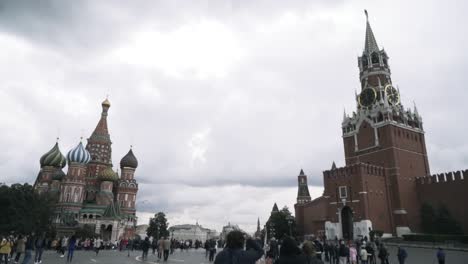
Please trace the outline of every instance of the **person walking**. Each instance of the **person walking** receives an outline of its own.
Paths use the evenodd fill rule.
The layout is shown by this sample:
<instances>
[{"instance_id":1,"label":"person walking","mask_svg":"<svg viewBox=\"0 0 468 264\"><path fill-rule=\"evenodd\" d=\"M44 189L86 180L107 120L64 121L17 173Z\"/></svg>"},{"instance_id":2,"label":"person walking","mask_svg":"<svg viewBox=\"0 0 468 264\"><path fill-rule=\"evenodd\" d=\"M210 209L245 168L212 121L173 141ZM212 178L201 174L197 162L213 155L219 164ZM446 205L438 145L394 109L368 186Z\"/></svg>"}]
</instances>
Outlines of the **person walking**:
<instances>
[{"instance_id":1,"label":"person walking","mask_svg":"<svg viewBox=\"0 0 468 264\"><path fill-rule=\"evenodd\" d=\"M399 246L398 247L398 251L397 255L399 263L400 264L405 264L405 261L407 257L407 253L405 249L403 247Z\"/></svg>"},{"instance_id":2,"label":"person walking","mask_svg":"<svg viewBox=\"0 0 468 264\"><path fill-rule=\"evenodd\" d=\"M64 236L63 237L60 243L60 248L61 256L60 256L62 259L65 255L65 251L68 246L68 237Z\"/></svg>"},{"instance_id":3,"label":"person walking","mask_svg":"<svg viewBox=\"0 0 468 264\"><path fill-rule=\"evenodd\" d=\"M165 237L163 241L163 253L164 261L167 261L169 256L169 252L171 247L171 243L168 237Z\"/></svg>"},{"instance_id":4,"label":"person walking","mask_svg":"<svg viewBox=\"0 0 468 264\"><path fill-rule=\"evenodd\" d=\"M232 263L245 264L253 264L263 256L264 252L256 242L250 238L247 239L247 243L249 246L249 250L243 250L245 240L243 232L236 230L230 232L227 236L226 247L219 253L217 255L214 262L216 264L228 264Z\"/></svg>"},{"instance_id":5,"label":"person walking","mask_svg":"<svg viewBox=\"0 0 468 264\"><path fill-rule=\"evenodd\" d=\"M19 261L21 254L23 254L25 251L25 242L26 242L22 235L19 235L17 240L16 243L16 255L14 261L15 264L17 264Z\"/></svg>"},{"instance_id":6,"label":"person walking","mask_svg":"<svg viewBox=\"0 0 468 264\"><path fill-rule=\"evenodd\" d=\"M352 264L357 264L357 251L356 247L352 244L350 244L349 249L349 263Z\"/></svg>"},{"instance_id":7,"label":"person walking","mask_svg":"<svg viewBox=\"0 0 468 264\"><path fill-rule=\"evenodd\" d=\"M338 254L339 258L339 264L347 264L347 263L349 256L349 250L346 246L343 240L341 240Z\"/></svg>"},{"instance_id":8,"label":"person walking","mask_svg":"<svg viewBox=\"0 0 468 264\"><path fill-rule=\"evenodd\" d=\"M281 245L279 257L275 263L276 264L302 264L307 263L306 260L306 256L302 254L301 250L299 249L295 240L290 237L285 237Z\"/></svg>"},{"instance_id":9,"label":"person walking","mask_svg":"<svg viewBox=\"0 0 468 264\"><path fill-rule=\"evenodd\" d=\"M389 256L388 251L385 245L382 243L380 246L378 257L379 257L381 264L389 264L388 259Z\"/></svg>"},{"instance_id":10,"label":"person walking","mask_svg":"<svg viewBox=\"0 0 468 264\"><path fill-rule=\"evenodd\" d=\"M29 264L30 261L32 257L32 252L34 249L34 241L32 237L33 236L26 236L25 239L25 256L24 256L22 264Z\"/></svg>"},{"instance_id":11,"label":"person walking","mask_svg":"<svg viewBox=\"0 0 468 264\"><path fill-rule=\"evenodd\" d=\"M214 261L214 257L216 253L216 242L214 240L210 240L208 244L209 250L208 248L209 252L209 262L213 262Z\"/></svg>"},{"instance_id":12,"label":"person walking","mask_svg":"<svg viewBox=\"0 0 468 264\"><path fill-rule=\"evenodd\" d=\"M74 251L76 246L77 240L75 235L74 235L69 239L68 244L68 249L67 258L67 262L71 263L73 258Z\"/></svg>"},{"instance_id":13,"label":"person walking","mask_svg":"<svg viewBox=\"0 0 468 264\"><path fill-rule=\"evenodd\" d=\"M12 243L8 237L3 237L0 243L0 263L2 263L4 261L5 264L8 264L9 260L10 259L8 259L12 249Z\"/></svg>"},{"instance_id":14,"label":"person walking","mask_svg":"<svg viewBox=\"0 0 468 264\"><path fill-rule=\"evenodd\" d=\"M35 241L35 253L34 262L35 264L39 264L42 263L42 256L44 249L46 245L46 239L44 234L41 234L43 235L37 237Z\"/></svg>"},{"instance_id":15,"label":"person walking","mask_svg":"<svg viewBox=\"0 0 468 264\"><path fill-rule=\"evenodd\" d=\"M142 260L145 261L147 260L147 257L150 246L149 238L147 236L144 241L143 241L141 246L142 250Z\"/></svg>"},{"instance_id":16,"label":"person walking","mask_svg":"<svg viewBox=\"0 0 468 264\"><path fill-rule=\"evenodd\" d=\"M317 253L316 255L316 249L314 243L313 243L309 241L305 241L302 247L302 251L305 256L306 260L306 262L304 263L311 264L323 264L323 262L320 258L319 260Z\"/></svg>"},{"instance_id":17,"label":"person walking","mask_svg":"<svg viewBox=\"0 0 468 264\"><path fill-rule=\"evenodd\" d=\"M359 254L361 262L361 264L367 264L369 259L368 251L367 251L365 246L366 244L364 241L363 244L362 243L361 248Z\"/></svg>"},{"instance_id":18,"label":"person walking","mask_svg":"<svg viewBox=\"0 0 468 264\"><path fill-rule=\"evenodd\" d=\"M443 249L439 247L436 255L437 259L439 264L445 264L445 261L446 255Z\"/></svg>"},{"instance_id":19,"label":"person walking","mask_svg":"<svg viewBox=\"0 0 468 264\"><path fill-rule=\"evenodd\" d=\"M159 258L159 261L162 257L163 251L164 246L163 245L164 240L162 236L157 242L158 260Z\"/></svg>"}]
</instances>

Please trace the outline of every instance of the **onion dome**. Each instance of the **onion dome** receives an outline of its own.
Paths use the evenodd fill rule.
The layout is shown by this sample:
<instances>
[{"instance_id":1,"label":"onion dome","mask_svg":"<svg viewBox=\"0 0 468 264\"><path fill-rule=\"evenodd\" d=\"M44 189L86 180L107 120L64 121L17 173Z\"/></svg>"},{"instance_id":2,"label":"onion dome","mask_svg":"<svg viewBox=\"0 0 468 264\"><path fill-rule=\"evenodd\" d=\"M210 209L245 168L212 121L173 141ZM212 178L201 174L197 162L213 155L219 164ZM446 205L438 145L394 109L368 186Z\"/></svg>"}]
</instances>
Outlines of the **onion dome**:
<instances>
[{"instance_id":1,"label":"onion dome","mask_svg":"<svg viewBox=\"0 0 468 264\"><path fill-rule=\"evenodd\" d=\"M111 106L110 102L107 98L102 102L102 106L110 107Z\"/></svg>"},{"instance_id":2,"label":"onion dome","mask_svg":"<svg viewBox=\"0 0 468 264\"><path fill-rule=\"evenodd\" d=\"M119 178L116 172L115 173L111 167L107 167L98 174L98 176L99 180L104 181L117 181Z\"/></svg>"},{"instance_id":3,"label":"onion dome","mask_svg":"<svg viewBox=\"0 0 468 264\"><path fill-rule=\"evenodd\" d=\"M78 163L86 164L91 160L91 156L89 152L85 149L81 141L77 146L68 152L67 157L69 164L73 162Z\"/></svg>"},{"instance_id":4,"label":"onion dome","mask_svg":"<svg viewBox=\"0 0 468 264\"><path fill-rule=\"evenodd\" d=\"M138 162L131 148L128 153L121 159L120 164L121 168L127 167L131 168L136 169L138 165Z\"/></svg>"},{"instance_id":5,"label":"onion dome","mask_svg":"<svg viewBox=\"0 0 468 264\"><path fill-rule=\"evenodd\" d=\"M66 164L66 160L62 153L59 151L58 141L51 150L50 150L40 158L40 163L41 167L48 166L64 168Z\"/></svg>"},{"instance_id":6,"label":"onion dome","mask_svg":"<svg viewBox=\"0 0 468 264\"><path fill-rule=\"evenodd\" d=\"M52 180L56 180L61 181L65 176L65 174L62 169L58 169L54 174L53 173Z\"/></svg>"}]
</instances>

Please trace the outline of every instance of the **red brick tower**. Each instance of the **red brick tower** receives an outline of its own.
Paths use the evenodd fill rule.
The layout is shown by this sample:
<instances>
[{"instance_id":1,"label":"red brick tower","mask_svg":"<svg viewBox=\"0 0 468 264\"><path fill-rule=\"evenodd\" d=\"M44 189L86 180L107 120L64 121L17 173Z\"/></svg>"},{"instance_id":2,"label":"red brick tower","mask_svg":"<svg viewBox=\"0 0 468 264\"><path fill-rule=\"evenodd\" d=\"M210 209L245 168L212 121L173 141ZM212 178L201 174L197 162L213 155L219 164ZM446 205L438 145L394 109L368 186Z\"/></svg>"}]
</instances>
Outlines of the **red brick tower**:
<instances>
[{"instance_id":1,"label":"red brick tower","mask_svg":"<svg viewBox=\"0 0 468 264\"><path fill-rule=\"evenodd\" d=\"M360 72L361 92L356 96L357 104L357 111L350 116L344 115L342 126L346 166L361 163L366 163L385 168L385 180L389 193L387 204L391 211L392 226L393 232L399 234L419 229L419 211L420 207L415 190L415 178L430 174L427 156L422 119L417 110L405 109L401 103L399 91L392 84L391 73L386 52L378 46L370 25L367 18L365 44L362 56L357 59Z\"/></svg>"}]
</instances>

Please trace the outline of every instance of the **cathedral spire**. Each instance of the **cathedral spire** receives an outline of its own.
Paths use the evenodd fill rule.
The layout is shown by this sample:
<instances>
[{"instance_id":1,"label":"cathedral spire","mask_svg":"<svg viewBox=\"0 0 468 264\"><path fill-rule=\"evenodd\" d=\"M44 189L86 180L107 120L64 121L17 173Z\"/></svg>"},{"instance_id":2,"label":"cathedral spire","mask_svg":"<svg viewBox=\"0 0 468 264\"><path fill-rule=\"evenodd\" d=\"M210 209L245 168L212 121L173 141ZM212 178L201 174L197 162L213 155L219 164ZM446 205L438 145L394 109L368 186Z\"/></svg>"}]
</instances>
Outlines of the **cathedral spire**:
<instances>
[{"instance_id":1,"label":"cathedral spire","mask_svg":"<svg viewBox=\"0 0 468 264\"><path fill-rule=\"evenodd\" d=\"M373 52L378 52L379 50L376 40L369 22L367 10L364 10L366 17L366 27L365 42L364 53L369 54L370 54Z\"/></svg>"},{"instance_id":2,"label":"cathedral spire","mask_svg":"<svg viewBox=\"0 0 468 264\"><path fill-rule=\"evenodd\" d=\"M106 164L111 164L111 147L112 141L111 143L107 122L108 111L111 105L107 97L101 104L102 108L101 117L95 129L89 139L86 148L89 152L91 156L92 161L94 161Z\"/></svg>"}]
</instances>

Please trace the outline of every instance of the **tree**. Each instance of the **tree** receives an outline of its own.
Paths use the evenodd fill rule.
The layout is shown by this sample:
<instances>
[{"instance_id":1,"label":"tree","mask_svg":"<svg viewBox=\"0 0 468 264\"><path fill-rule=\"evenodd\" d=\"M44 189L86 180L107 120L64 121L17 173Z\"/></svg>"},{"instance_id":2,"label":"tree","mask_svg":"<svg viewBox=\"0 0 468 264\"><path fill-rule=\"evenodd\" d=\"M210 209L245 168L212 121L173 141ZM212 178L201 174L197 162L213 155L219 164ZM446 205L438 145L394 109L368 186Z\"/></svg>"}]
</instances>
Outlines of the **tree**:
<instances>
[{"instance_id":1,"label":"tree","mask_svg":"<svg viewBox=\"0 0 468 264\"><path fill-rule=\"evenodd\" d=\"M272 212L271 216L267 223L268 235L269 238L275 237L277 239L281 239L286 236L289 236L291 231L293 238L296 234L296 223L295 219L292 215L288 208L286 206L278 212Z\"/></svg>"},{"instance_id":2,"label":"tree","mask_svg":"<svg viewBox=\"0 0 468 264\"><path fill-rule=\"evenodd\" d=\"M421 225L423 233L436 234L446 234L455 235L464 234L460 224L452 217L448 209L443 205L440 206L436 212L430 204L424 203L421 208Z\"/></svg>"},{"instance_id":3,"label":"tree","mask_svg":"<svg viewBox=\"0 0 468 264\"><path fill-rule=\"evenodd\" d=\"M434 210L432 206L426 203L424 203L421 208L421 227L423 232L426 233L434 233L434 222L436 218L436 215Z\"/></svg>"},{"instance_id":4,"label":"tree","mask_svg":"<svg viewBox=\"0 0 468 264\"><path fill-rule=\"evenodd\" d=\"M447 208L443 205L441 205L438 209L437 213L437 217L435 221L436 232L440 234L460 235L464 233L463 232L461 226L451 215Z\"/></svg>"},{"instance_id":5,"label":"tree","mask_svg":"<svg viewBox=\"0 0 468 264\"><path fill-rule=\"evenodd\" d=\"M0 186L0 208L2 208L2 216L0 219L0 234L6 234L14 232L24 234L29 234L33 232L40 233L46 232L50 235L54 233L52 222L52 218L54 209L54 197L48 194L39 194L34 191L32 186L28 184L14 184L10 186L4 185Z\"/></svg>"},{"instance_id":6,"label":"tree","mask_svg":"<svg viewBox=\"0 0 468 264\"><path fill-rule=\"evenodd\" d=\"M169 237L168 224L165 214L162 212L157 212L154 217L150 219L149 226L146 232L148 236L152 236L153 238L158 239L162 237Z\"/></svg>"}]
</instances>

